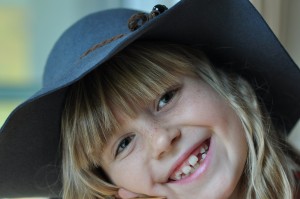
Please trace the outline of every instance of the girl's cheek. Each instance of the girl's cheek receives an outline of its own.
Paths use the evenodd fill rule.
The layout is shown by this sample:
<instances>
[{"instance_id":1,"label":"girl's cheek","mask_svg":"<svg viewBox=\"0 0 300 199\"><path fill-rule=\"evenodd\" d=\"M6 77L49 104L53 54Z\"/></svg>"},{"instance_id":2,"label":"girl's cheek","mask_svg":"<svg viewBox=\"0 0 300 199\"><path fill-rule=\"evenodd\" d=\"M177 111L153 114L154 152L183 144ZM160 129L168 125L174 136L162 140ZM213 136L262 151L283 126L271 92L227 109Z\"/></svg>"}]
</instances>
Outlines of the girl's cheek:
<instances>
[{"instance_id":1,"label":"girl's cheek","mask_svg":"<svg viewBox=\"0 0 300 199\"><path fill-rule=\"evenodd\" d=\"M140 191L139 188L141 184L141 182L143 182L142 184L145 185L145 183L149 177L148 176L149 171L146 171L146 166L141 163L143 162L140 158L136 158L139 156L135 154L131 156L133 157L128 157L123 160L120 161L113 166L113 168L110 173L111 173L112 179L118 186L126 188L130 190L133 190ZM142 154L141 157L143 157Z\"/></svg>"}]
</instances>

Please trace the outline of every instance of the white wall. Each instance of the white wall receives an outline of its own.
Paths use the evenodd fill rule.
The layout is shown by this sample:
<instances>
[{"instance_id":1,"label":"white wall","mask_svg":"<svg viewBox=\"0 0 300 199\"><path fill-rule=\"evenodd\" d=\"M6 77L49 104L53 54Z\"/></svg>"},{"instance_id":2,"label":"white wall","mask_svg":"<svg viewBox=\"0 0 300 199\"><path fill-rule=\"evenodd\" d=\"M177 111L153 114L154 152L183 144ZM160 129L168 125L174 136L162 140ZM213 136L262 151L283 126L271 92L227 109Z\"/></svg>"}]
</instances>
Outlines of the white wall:
<instances>
[{"instance_id":1,"label":"white wall","mask_svg":"<svg viewBox=\"0 0 300 199\"><path fill-rule=\"evenodd\" d=\"M298 66L300 66L300 23L299 19L300 19L300 0L250 0L254 5L260 12L289 53ZM296 147L300 150L300 119L298 123L291 133L289 137L289 141ZM299 109L300 107L294 107Z\"/></svg>"},{"instance_id":2,"label":"white wall","mask_svg":"<svg viewBox=\"0 0 300 199\"><path fill-rule=\"evenodd\" d=\"M300 1L298 0L290 0L284 2L288 5L286 5L285 16L285 20L282 22L286 24L286 32L284 40L285 45L288 50L298 65L299 67L300 65Z\"/></svg>"},{"instance_id":3,"label":"white wall","mask_svg":"<svg viewBox=\"0 0 300 199\"><path fill-rule=\"evenodd\" d=\"M285 0L286 5L284 14L285 20L282 22L286 24L286 30L284 40L284 44L290 54L296 63L300 66L300 11L300 1L298 0L291 0L287 1ZM300 120L299 120L297 125L293 132L291 134L290 139L289 137L290 142L298 148L300 149ZM300 107L294 107L299 109L300 109Z\"/></svg>"}]
</instances>

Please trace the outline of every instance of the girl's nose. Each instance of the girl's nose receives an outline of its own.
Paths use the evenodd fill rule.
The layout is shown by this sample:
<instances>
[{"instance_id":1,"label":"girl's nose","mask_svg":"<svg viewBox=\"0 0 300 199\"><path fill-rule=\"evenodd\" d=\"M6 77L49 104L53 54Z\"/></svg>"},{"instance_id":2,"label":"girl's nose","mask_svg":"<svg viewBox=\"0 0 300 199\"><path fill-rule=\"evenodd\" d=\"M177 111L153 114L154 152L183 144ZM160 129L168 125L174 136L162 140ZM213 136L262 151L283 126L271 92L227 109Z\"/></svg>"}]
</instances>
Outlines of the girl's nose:
<instances>
[{"instance_id":1,"label":"girl's nose","mask_svg":"<svg viewBox=\"0 0 300 199\"><path fill-rule=\"evenodd\" d=\"M159 129L154 133L152 143L153 154L153 158L158 159L162 158L164 156L173 148L176 143L180 138L181 137L181 133L179 129L175 128L171 129Z\"/></svg>"}]
</instances>

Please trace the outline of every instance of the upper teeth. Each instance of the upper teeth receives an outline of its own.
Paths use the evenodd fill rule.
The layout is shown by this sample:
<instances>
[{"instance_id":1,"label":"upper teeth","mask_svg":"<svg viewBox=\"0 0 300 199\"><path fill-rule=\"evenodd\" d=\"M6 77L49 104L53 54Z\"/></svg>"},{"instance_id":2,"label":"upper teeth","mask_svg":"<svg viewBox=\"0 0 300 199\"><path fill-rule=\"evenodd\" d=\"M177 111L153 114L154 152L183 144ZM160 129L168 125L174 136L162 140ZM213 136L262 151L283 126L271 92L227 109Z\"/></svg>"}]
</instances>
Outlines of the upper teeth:
<instances>
[{"instance_id":1,"label":"upper teeth","mask_svg":"<svg viewBox=\"0 0 300 199\"><path fill-rule=\"evenodd\" d=\"M182 172L187 175L188 174L191 172L192 168L189 166L185 166L182 168Z\"/></svg>"},{"instance_id":2,"label":"upper teeth","mask_svg":"<svg viewBox=\"0 0 300 199\"><path fill-rule=\"evenodd\" d=\"M208 145L205 144L204 147L205 150L208 150Z\"/></svg>"},{"instance_id":3,"label":"upper teeth","mask_svg":"<svg viewBox=\"0 0 300 199\"><path fill-rule=\"evenodd\" d=\"M193 166L195 166L195 165L198 161L198 160L197 156L193 155L191 155L188 160L189 164Z\"/></svg>"},{"instance_id":4,"label":"upper teeth","mask_svg":"<svg viewBox=\"0 0 300 199\"><path fill-rule=\"evenodd\" d=\"M205 148L201 147L200 152L201 153L205 153Z\"/></svg>"}]
</instances>

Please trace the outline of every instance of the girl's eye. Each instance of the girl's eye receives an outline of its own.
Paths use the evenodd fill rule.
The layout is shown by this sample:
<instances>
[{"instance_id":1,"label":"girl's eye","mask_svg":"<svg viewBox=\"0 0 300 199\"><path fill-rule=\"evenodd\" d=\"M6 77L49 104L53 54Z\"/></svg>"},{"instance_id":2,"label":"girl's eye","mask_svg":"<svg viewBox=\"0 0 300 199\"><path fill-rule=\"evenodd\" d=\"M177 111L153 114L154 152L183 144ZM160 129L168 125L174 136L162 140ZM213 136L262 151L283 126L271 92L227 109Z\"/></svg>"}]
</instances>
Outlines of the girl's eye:
<instances>
[{"instance_id":1,"label":"girl's eye","mask_svg":"<svg viewBox=\"0 0 300 199\"><path fill-rule=\"evenodd\" d=\"M159 99L156 109L158 111L160 110L172 100L178 90L179 89L175 89L167 92Z\"/></svg>"},{"instance_id":2,"label":"girl's eye","mask_svg":"<svg viewBox=\"0 0 300 199\"><path fill-rule=\"evenodd\" d=\"M118 145L115 155L115 157L117 156L126 149L126 147L130 144L133 139L134 139L135 135L131 135L129 136L128 136L122 139Z\"/></svg>"}]
</instances>

